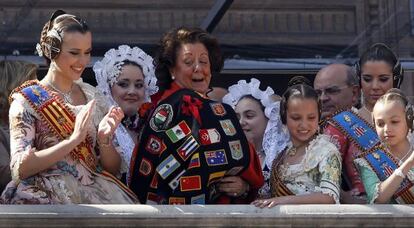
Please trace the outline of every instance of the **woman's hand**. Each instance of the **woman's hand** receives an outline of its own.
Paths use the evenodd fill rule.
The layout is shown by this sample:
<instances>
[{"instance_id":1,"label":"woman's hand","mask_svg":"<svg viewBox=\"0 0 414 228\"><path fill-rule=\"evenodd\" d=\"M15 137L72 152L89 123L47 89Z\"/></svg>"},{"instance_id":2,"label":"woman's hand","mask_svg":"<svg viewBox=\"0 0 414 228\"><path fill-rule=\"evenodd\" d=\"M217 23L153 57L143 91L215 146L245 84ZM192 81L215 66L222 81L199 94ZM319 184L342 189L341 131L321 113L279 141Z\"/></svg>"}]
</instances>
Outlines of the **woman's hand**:
<instances>
[{"instance_id":1,"label":"woman's hand","mask_svg":"<svg viewBox=\"0 0 414 228\"><path fill-rule=\"evenodd\" d=\"M238 176L230 176L222 178L218 185L219 189L219 191L224 193L229 196L234 197L239 197L245 193L249 192L249 184L243 180L243 179Z\"/></svg>"},{"instance_id":2,"label":"woman's hand","mask_svg":"<svg viewBox=\"0 0 414 228\"><path fill-rule=\"evenodd\" d=\"M275 198L266 199L262 199L253 201L252 204L257 207L263 208L266 207L270 208L283 203L282 201L283 197L273 197Z\"/></svg>"},{"instance_id":3,"label":"woman's hand","mask_svg":"<svg viewBox=\"0 0 414 228\"><path fill-rule=\"evenodd\" d=\"M124 117L124 113L120 107L111 107L109 111L104 117L99 124L98 129L98 133L97 137L99 142L103 142L104 144L108 144L112 142L113 135L116 129L117 128Z\"/></svg>"},{"instance_id":4,"label":"woman's hand","mask_svg":"<svg viewBox=\"0 0 414 228\"><path fill-rule=\"evenodd\" d=\"M76 116L75 124L73 133L70 137L70 140L73 140L75 143L77 145L83 141L85 139L88 132L88 128L90 123L93 110L93 109L95 105L95 100L93 99L84 106L81 110Z\"/></svg>"}]
</instances>

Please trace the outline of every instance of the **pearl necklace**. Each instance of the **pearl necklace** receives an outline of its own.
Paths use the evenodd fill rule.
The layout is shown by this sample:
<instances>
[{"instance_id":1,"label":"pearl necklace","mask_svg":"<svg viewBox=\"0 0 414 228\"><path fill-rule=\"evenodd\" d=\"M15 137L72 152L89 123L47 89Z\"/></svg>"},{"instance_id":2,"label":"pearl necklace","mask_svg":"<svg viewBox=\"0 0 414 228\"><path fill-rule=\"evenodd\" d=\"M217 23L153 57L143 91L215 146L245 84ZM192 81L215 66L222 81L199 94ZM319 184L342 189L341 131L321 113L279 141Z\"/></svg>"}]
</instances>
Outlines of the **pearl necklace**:
<instances>
[{"instance_id":1,"label":"pearl necklace","mask_svg":"<svg viewBox=\"0 0 414 228\"><path fill-rule=\"evenodd\" d=\"M68 103L72 104L73 102L72 98L71 97L73 90L74 84L72 84L70 91L66 92L67 93L63 92L54 86L50 81L46 81L46 82L51 88L57 92L62 95L63 99L66 103Z\"/></svg>"}]
</instances>

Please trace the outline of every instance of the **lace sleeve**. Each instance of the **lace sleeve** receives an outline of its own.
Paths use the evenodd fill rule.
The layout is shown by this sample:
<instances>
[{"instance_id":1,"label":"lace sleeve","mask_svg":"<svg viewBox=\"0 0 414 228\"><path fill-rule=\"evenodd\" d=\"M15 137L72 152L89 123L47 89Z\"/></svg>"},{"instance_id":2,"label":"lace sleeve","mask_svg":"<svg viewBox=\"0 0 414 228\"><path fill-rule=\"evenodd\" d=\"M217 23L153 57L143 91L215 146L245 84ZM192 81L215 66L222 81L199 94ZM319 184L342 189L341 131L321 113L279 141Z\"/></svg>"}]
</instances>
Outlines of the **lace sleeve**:
<instances>
[{"instance_id":1,"label":"lace sleeve","mask_svg":"<svg viewBox=\"0 0 414 228\"><path fill-rule=\"evenodd\" d=\"M35 125L36 119L28 104L21 95L15 94L14 97L15 98L10 107L9 113L10 129L10 137L11 159L10 166L13 180L19 180L20 178L19 170L21 163L30 156L34 156L35 146L35 138L36 134Z\"/></svg>"},{"instance_id":2,"label":"lace sleeve","mask_svg":"<svg viewBox=\"0 0 414 228\"><path fill-rule=\"evenodd\" d=\"M319 170L321 177L319 189L322 193L327 194L333 197L336 203L339 204L340 194L340 187L341 165L341 161L339 153L331 153L321 161L319 165Z\"/></svg>"}]
</instances>

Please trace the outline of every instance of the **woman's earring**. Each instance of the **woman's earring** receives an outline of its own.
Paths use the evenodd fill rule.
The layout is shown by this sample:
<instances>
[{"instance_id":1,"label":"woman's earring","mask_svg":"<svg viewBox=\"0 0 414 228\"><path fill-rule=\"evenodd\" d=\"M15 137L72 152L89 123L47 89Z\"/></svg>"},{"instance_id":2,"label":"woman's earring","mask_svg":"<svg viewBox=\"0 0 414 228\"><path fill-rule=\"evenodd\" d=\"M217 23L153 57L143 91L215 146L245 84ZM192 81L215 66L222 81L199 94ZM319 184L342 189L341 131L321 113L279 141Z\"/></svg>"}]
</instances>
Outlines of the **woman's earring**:
<instances>
[{"instance_id":1,"label":"woman's earring","mask_svg":"<svg viewBox=\"0 0 414 228\"><path fill-rule=\"evenodd\" d=\"M173 75L171 75L171 79L174 80L175 80L175 76Z\"/></svg>"}]
</instances>

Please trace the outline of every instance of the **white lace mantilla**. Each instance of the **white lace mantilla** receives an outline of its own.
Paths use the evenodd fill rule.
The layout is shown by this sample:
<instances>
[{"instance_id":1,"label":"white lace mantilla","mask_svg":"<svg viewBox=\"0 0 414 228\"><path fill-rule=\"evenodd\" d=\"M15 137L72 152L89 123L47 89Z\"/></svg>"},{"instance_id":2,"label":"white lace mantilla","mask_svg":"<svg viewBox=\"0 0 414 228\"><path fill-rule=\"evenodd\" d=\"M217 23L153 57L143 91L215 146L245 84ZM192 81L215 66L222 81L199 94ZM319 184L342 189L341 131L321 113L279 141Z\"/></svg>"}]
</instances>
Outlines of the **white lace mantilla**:
<instances>
[{"instance_id":1,"label":"white lace mantilla","mask_svg":"<svg viewBox=\"0 0 414 228\"><path fill-rule=\"evenodd\" d=\"M280 117L280 102L273 99L272 96L275 94L272 88L268 87L264 91L260 90L260 81L255 78L251 78L250 83L247 83L246 80L241 80L236 84L229 87L229 93L223 97L223 103L228 104L234 108L242 97L249 95L260 101L265 108L264 113L268 119L268 123L265 130L262 143L262 147L266 155L265 162L268 167L272 167L272 162L276 157L286 146L290 138L287 128L282 123Z\"/></svg>"}]
</instances>

